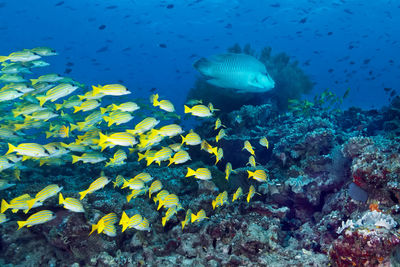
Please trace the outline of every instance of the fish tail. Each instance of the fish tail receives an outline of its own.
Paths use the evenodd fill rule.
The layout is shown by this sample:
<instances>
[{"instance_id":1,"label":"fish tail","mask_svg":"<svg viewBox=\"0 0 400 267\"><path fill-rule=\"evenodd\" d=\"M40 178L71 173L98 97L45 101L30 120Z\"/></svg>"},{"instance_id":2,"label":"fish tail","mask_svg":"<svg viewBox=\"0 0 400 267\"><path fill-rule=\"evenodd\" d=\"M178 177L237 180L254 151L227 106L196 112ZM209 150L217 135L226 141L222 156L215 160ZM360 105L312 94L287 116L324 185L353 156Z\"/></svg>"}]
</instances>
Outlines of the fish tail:
<instances>
[{"instance_id":1,"label":"fish tail","mask_svg":"<svg viewBox=\"0 0 400 267\"><path fill-rule=\"evenodd\" d=\"M123 180L123 184L121 188L122 189L126 188L128 185L128 181L124 179Z\"/></svg>"},{"instance_id":2,"label":"fish tail","mask_svg":"<svg viewBox=\"0 0 400 267\"><path fill-rule=\"evenodd\" d=\"M43 106L46 101L47 101L47 97L45 96L38 96L36 97L39 101L39 105L42 106Z\"/></svg>"},{"instance_id":3,"label":"fish tail","mask_svg":"<svg viewBox=\"0 0 400 267\"><path fill-rule=\"evenodd\" d=\"M216 205L216 201L214 199L212 202L213 210L214 210Z\"/></svg>"},{"instance_id":4,"label":"fish tail","mask_svg":"<svg viewBox=\"0 0 400 267\"><path fill-rule=\"evenodd\" d=\"M81 201L87 194L89 192L86 190L79 192L80 198Z\"/></svg>"},{"instance_id":5,"label":"fish tail","mask_svg":"<svg viewBox=\"0 0 400 267\"><path fill-rule=\"evenodd\" d=\"M167 221L167 216L163 217L162 218L162 224L164 227Z\"/></svg>"},{"instance_id":6,"label":"fish tail","mask_svg":"<svg viewBox=\"0 0 400 267\"><path fill-rule=\"evenodd\" d=\"M196 173L194 170L188 167L187 168L187 173L185 177L187 177L195 175Z\"/></svg>"},{"instance_id":7,"label":"fish tail","mask_svg":"<svg viewBox=\"0 0 400 267\"><path fill-rule=\"evenodd\" d=\"M162 207L164 203L163 200L159 199L159 204L157 208L158 211L161 207Z\"/></svg>"},{"instance_id":8,"label":"fish tail","mask_svg":"<svg viewBox=\"0 0 400 267\"><path fill-rule=\"evenodd\" d=\"M254 172L247 170L248 174L248 178L252 177L253 175L254 177Z\"/></svg>"},{"instance_id":9,"label":"fish tail","mask_svg":"<svg viewBox=\"0 0 400 267\"><path fill-rule=\"evenodd\" d=\"M79 100L81 101L85 99L85 96L83 95L78 95Z\"/></svg>"},{"instance_id":10,"label":"fish tail","mask_svg":"<svg viewBox=\"0 0 400 267\"><path fill-rule=\"evenodd\" d=\"M82 109L78 106L75 106L73 107L74 109L73 113L76 113Z\"/></svg>"},{"instance_id":11,"label":"fish tail","mask_svg":"<svg viewBox=\"0 0 400 267\"><path fill-rule=\"evenodd\" d=\"M218 147L215 147L211 148L212 153L216 156L218 155Z\"/></svg>"},{"instance_id":12,"label":"fish tail","mask_svg":"<svg viewBox=\"0 0 400 267\"><path fill-rule=\"evenodd\" d=\"M62 108L62 104L57 104L56 102L55 106L57 111L61 109Z\"/></svg>"},{"instance_id":13,"label":"fish tail","mask_svg":"<svg viewBox=\"0 0 400 267\"><path fill-rule=\"evenodd\" d=\"M60 205L64 203L64 199L61 192L60 194L59 192L59 203Z\"/></svg>"},{"instance_id":14,"label":"fish tail","mask_svg":"<svg viewBox=\"0 0 400 267\"><path fill-rule=\"evenodd\" d=\"M112 109L110 110L114 111L118 109L118 106L117 105L113 103L112 105Z\"/></svg>"},{"instance_id":15,"label":"fish tail","mask_svg":"<svg viewBox=\"0 0 400 267\"><path fill-rule=\"evenodd\" d=\"M107 136L107 135L102 134L104 133L99 132L99 145L102 146L100 145L106 142L108 137Z\"/></svg>"},{"instance_id":16,"label":"fish tail","mask_svg":"<svg viewBox=\"0 0 400 267\"><path fill-rule=\"evenodd\" d=\"M146 158L147 162L146 166L147 166L151 165L155 158L153 157L148 157Z\"/></svg>"},{"instance_id":17,"label":"fish tail","mask_svg":"<svg viewBox=\"0 0 400 267\"><path fill-rule=\"evenodd\" d=\"M186 222L185 220L181 222L182 227L182 231L184 229Z\"/></svg>"},{"instance_id":18,"label":"fish tail","mask_svg":"<svg viewBox=\"0 0 400 267\"><path fill-rule=\"evenodd\" d=\"M39 79L31 79L32 86L33 85L34 85L39 82Z\"/></svg>"},{"instance_id":19,"label":"fish tail","mask_svg":"<svg viewBox=\"0 0 400 267\"><path fill-rule=\"evenodd\" d=\"M190 113L191 111L191 110L188 106L184 105L184 113Z\"/></svg>"},{"instance_id":20,"label":"fish tail","mask_svg":"<svg viewBox=\"0 0 400 267\"><path fill-rule=\"evenodd\" d=\"M83 130L85 126L85 122L77 122L77 126L79 127L79 130Z\"/></svg>"},{"instance_id":21,"label":"fish tail","mask_svg":"<svg viewBox=\"0 0 400 267\"><path fill-rule=\"evenodd\" d=\"M13 115L14 117L18 117L20 114L21 113L15 110L12 110Z\"/></svg>"},{"instance_id":22,"label":"fish tail","mask_svg":"<svg viewBox=\"0 0 400 267\"><path fill-rule=\"evenodd\" d=\"M186 138L182 135L180 135L182 139L181 145L183 145L186 140Z\"/></svg>"},{"instance_id":23,"label":"fish tail","mask_svg":"<svg viewBox=\"0 0 400 267\"><path fill-rule=\"evenodd\" d=\"M75 155L72 155L72 164L73 164L79 161L80 159L80 157Z\"/></svg>"},{"instance_id":24,"label":"fish tail","mask_svg":"<svg viewBox=\"0 0 400 267\"><path fill-rule=\"evenodd\" d=\"M1 213L4 213L9 207L10 209L10 205L3 199L1 203Z\"/></svg>"},{"instance_id":25,"label":"fish tail","mask_svg":"<svg viewBox=\"0 0 400 267\"><path fill-rule=\"evenodd\" d=\"M26 221L17 221L18 227L18 229L16 230L18 230L25 226L26 225Z\"/></svg>"},{"instance_id":26,"label":"fish tail","mask_svg":"<svg viewBox=\"0 0 400 267\"><path fill-rule=\"evenodd\" d=\"M124 232L128 227L128 222L124 223L122 225L122 232Z\"/></svg>"},{"instance_id":27,"label":"fish tail","mask_svg":"<svg viewBox=\"0 0 400 267\"><path fill-rule=\"evenodd\" d=\"M122 223L122 225L130 220L129 219L129 218L125 212L126 211L123 211L120 222L119 224L121 225Z\"/></svg>"},{"instance_id":28,"label":"fish tail","mask_svg":"<svg viewBox=\"0 0 400 267\"><path fill-rule=\"evenodd\" d=\"M144 157L145 159L145 155L141 153L138 153L138 161L141 161Z\"/></svg>"},{"instance_id":29,"label":"fish tail","mask_svg":"<svg viewBox=\"0 0 400 267\"><path fill-rule=\"evenodd\" d=\"M175 159L171 158L170 157L169 162L167 166L169 166L175 161L173 160Z\"/></svg>"},{"instance_id":30,"label":"fish tail","mask_svg":"<svg viewBox=\"0 0 400 267\"><path fill-rule=\"evenodd\" d=\"M51 136L52 138L53 133L48 131L45 132L46 136L46 139L50 138Z\"/></svg>"},{"instance_id":31,"label":"fish tail","mask_svg":"<svg viewBox=\"0 0 400 267\"><path fill-rule=\"evenodd\" d=\"M107 108L100 107L101 114L103 114L107 112ZM103 118L104 120L104 117Z\"/></svg>"},{"instance_id":32,"label":"fish tail","mask_svg":"<svg viewBox=\"0 0 400 267\"><path fill-rule=\"evenodd\" d=\"M4 155L7 155L15 151L16 147L9 143L8 144L9 148L6 154Z\"/></svg>"},{"instance_id":33,"label":"fish tail","mask_svg":"<svg viewBox=\"0 0 400 267\"><path fill-rule=\"evenodd\" d=\"M4 61L8 60L8 57L6 56L0 56L0 62L4 62Z\"/></svg>"},{"instance_id":34,"label":"fish tail","mask_svg":"<svg viewBox=\"0 0 400 267\"><path fill-rule=\"evenodd\" d=\"M157 106L161 103L158 101L159 96L160 95L157 94L153 95L153 106Z\"/></svg>"},{"instance_id":35,"label":"fish tail","mask_svg":"<svg viewBox=\"0 0 400 267\"><path fill-rule=\"evenodd\" d=\"M70 132L72 132L78 128L79 126L75 124L70 123Z\"/></svg>"},{"instance_id":36,"label":"fish tail","mask_svg":"<svg viewBox=\"0 0 400 267\"><path fill-rule=\"evenodd\" d=\"M133 196L131 193L129 196L128 194L126 198L128 203L129 203Z\"/></svg>"},{"instance_id":37,"label":"fish tail","mask_svg":"<svg viewBox=\"0 0 400 267\"><path fill-rule=\"evenodd\" d=\"M92 87L93 91L92 90L92 95L95 96L99 94L100 94L101 86L100 85L96 86L93 85Z\"/></svg>"},{"instance_id":38,"label":"fish tail","mask_svg":"<svg viewBox=\"0 0 400 267\"><path fill-rule=\"evenodd\" d=\"M98 228L97 224L92 224L92 229L90 233L88 234L90 235Z\"/></svg>"}]
</instances>

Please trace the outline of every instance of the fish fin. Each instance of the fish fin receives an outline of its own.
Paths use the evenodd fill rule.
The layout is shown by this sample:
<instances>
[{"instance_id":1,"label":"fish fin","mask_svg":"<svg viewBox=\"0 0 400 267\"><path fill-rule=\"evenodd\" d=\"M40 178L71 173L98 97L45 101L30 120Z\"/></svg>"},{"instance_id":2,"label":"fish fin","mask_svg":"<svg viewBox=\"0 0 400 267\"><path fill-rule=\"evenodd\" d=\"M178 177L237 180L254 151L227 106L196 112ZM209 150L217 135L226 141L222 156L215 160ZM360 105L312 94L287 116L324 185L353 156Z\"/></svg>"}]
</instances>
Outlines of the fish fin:
<instances>
[{"instance_id":1,"label":"fish fin","mask_svg":"<svg viewBox=\"0 0 400 267\"><path fill-rule=\"evenodd\" d=\"M47 97L45 96L38 96L36 97L39 101L39 105L42 106L43 106L46 101L47 101Z\"/></svg>"},{"instance_id":2,"label":"fish fin","mask_svg":"<svg viewBox=\"0 0 400 267\"><path fill-rule=\"evenodd\" d=\"M25 226L26 225L26 221L17 221L18 227L18 229L16 230L18 230Z\"/></svg>"},{"instance_id":3,"label":"fish fin","mask_svg":"<svg viewBox=\"0 0 400 267\"><path fill-rule=\"evenodd\" d=\"M6 154L4 155L7 155L15 151L16 147L9 143L8 144L9 148Z\"/></svg>"},{"instance_id":4,"label":"fish fin","mask_svg":"<svg viewBox=\"0 0 400 267\"><path fill-rule=\"evenodd\" d=\"M108 137L106 137L108 136L100 132L99 133L99 143L98 143L101 147L101 143L102 144L106 142Z\"/></svg>"},{"instance_id":5,"label":"fish fin","mask_svg":"<svg viewBox=\"0 0 400 267\"><path fill-rule=\"evenodd\" d=\"M165 226L167 219L167 217L166 216L162 218L162 225Z\"/></svg>"},{"instance_id":6,"label":"fish fin","mask_svg":"<svg viewBox=\"0 0 400 267\"><path fill-rule=\"evenodd\" d=\"M61 109L62 108L62 104L60 104L56 103L55 106L57 111Z\"/></svg>"},{"instance_id":7,"label":"fish fin","mask_svg":"<svg viewBox=\"0 0 400 267\"><path fill-rule=\"evenodd\" d=\"M145 155L141 153L138 153L138 161L141 161L144 157L145 159Z\"/></svg>"},{"instance_id":8,"label":"fish fin","mask_svg":"<svg viewBox=\"0 0 400 267\"><path fill-rule=\"evenodd\" d=\"M101 114L103 114L107 112L107 108L104 108L100 107ZM104 117L103 118L104 120Z\"/></svg>"},{"instance_id":9,"label":"fish fin","mask_svg":"<svg viewBox=\"0 0 400 267\"><path fill-rule=\"evenodd\" d=\"M126 198L128 203L129 203L133 196L131 193L129 196L128 194Z\"/></svg>"},{"instance_id":10,"label":"fish fin","mask_svg":"<svg viewBox=\"0 0 400 267\"><path fill-rule=\"evenodd\" d=\"M98 228L97 224L92 224L92 229L90 233L88 234L90 235Z\"/></svg>"},{"instance_id":11,"label":"fish fin","mask_svg":"<svg viewBox=\"0 0 400 267\"><path fill-rule=\"evenodd\" d=\"M181 221L182 229L183 230L185 226L186 222L185 220L183 221Z\"/></svg>"},{"instance_id":12,"label":"fish fin","mask_svg":"<svg viewBox=\"0 0 400 267\"><path fill-rule=\"evenodd\" d=\"M162 207L164 203L163 200L160 199L158 200L159 204L157 208L158 211L161 207Z\"/></svg>"},{"instance_id":13,"label":"fish fin","mask_svg":"<svg viewBox=\"0 0 400 267\"><path fill-rule=\"evenodd\" d=\"M252 177L253 175L254 177L254 172L247 170L248 174L248 178Z\"/></svg>"},{"instance_id":14,"label":"fish fin","mask_svg":"<svg viewBox=\"0 0 400 267\"><path fill-rule=\"evenodd\" d=\"M9 207L10 209L10 205L3 199L1 202L1 213L4 213Z\"/></svg>"},{"instance_id":15,"label":"fish fin","mask_svg":"<svg viewBox=\"0 0 400 267\"><path fill-rule=\"evenodd\" d=\"M152 101L153 99L153 106L157 106L161 104L160 103L158 100L159 96L158 94L154 94L153 97Z\"/></svg>"},{"instance_id":16,"label":"fish fin","mask_svg":"<svg viewBox=\"0 0 400 267\"><path fill-rule=\"evenodd\" d=\"M129 219L129 218L125 212L126 211L123 211L120 222L119 221L120 226L122 223L122 225L130 220Z\"/></svg>"},{"instance_id":17,"label":"fish fin","mask_svg":"<svg viewBox=\"0 0 400 267\"><path fill-rule=\"evenodd\" d=\"M86 190L79 192L80 198L81 201L87 194L89 192Z\"/></svg>"},{"instance_id":18,"label":"fish fin","mask_svg":"<svg viewBox=\"0 0 400 267\"><path fill-rule=\"evenodd\" d=\"M92 95L95 96L99 94L100 94L101 86L100 85L96 86L93 85L92 87L93 91L92 90Z\"/></svg>"},{"instance_id":19,"label":"fish fin","mask_svg":"<svg viewBox=\"0 0 400 267\"><path fill-rule=\"evenodd\" d=\"M81 110L80 106L75 106L73 107L74 109L73 113L76 113Z\"/></svg>"},{"instance_id":20,"label":"fish fin","mask_svg":"<svg viewBox=\"0 0 400 267\"><path fill-rule=\"evenodd\" d=\"M171 165L174 161L174 160L175 159L171 158L170 157L168 165L167 166L167 167Z\"/></svg>"},{"instance_id":21,"label":"fish fin","mask_svg":"<svg viewBox=\"0 0 400 267\"><path fill-rule=\"evenodd\" d=\"M128 227L128 223L127 222L123 224L122 225L122 232L124 232Z\"/></svg>"},{"instance_id":22,"label":"fish fin","mask_svg":"<svg viewBox=\"0 0 400 267\"><path fill-rule=\"evenodd\" d=\"M59 203L60 205L64 203L64 199L61 192L60 194L59 192Z\"/></svg>"},{"instance_id":23,"label":"fish fin","mask_svg":"<svg viewBox=\"0 0 400 267\"><path fill-rule=\"evenodd\" d=\"M79 161L80 159L80 157L75 155L72 155L72 164L73 164Z\"/></svg>"},{"instance_id":24,"label":"fish fin","mask_svg":"<svg viewBox=\"0 0 400 267\"><path fill-rule=\"evenodd\" d=\"M52 138L53 133L48 131L45 132L46 136L46 139L50 138L51 136Z\"/></svg>"},{"instance_id":25,"label":"fish fin","mask_svg":"<svg viewBox=\"0 0 400 267\"><path fill-rule=\"evenodd\" d=\"M191 108L187 107L189 106L184 105L184 113L190 113L191 112Z\"/></svg>"},{"instance_id":26,"label":"fish fin","mask_svg":"<svg viewBox=\"0 0 400 267\"><path fill-rule=\"evenodd\" d=\"M0 56L0 62L4 62L4 61L8 60L8 56Z\"/></svg>"},{"instance_id":27,"label":"fish fin","mask_svg":"<svg viewBox=\"0 0 400 267\"><path fill-rule=\"evenodd\" d=\"M187 168L187 173L185 177L187 177L195 175L196 173L194 170L188 167Z\"/></svg>"},{"instance_id":28,"label":"fish fin","mask_svg":"<svg viewBox=\"0 0 400 267\"><path fill-rule=\"evenodd\" d=\"M214 210L216 205L216 201L214 199L212 202L213 210Z\"/></svg>"},{"instance_id":29,"label":"fish fin","mask_svg":"<svg viewBox=\"0 0 400 267\"><path fill-rule=\"evenodd\" d=\"M69 132L72 132L78 128L79 126L75 124L70 123L70 127L71 127Z\"/></svg>"}]
</instances>

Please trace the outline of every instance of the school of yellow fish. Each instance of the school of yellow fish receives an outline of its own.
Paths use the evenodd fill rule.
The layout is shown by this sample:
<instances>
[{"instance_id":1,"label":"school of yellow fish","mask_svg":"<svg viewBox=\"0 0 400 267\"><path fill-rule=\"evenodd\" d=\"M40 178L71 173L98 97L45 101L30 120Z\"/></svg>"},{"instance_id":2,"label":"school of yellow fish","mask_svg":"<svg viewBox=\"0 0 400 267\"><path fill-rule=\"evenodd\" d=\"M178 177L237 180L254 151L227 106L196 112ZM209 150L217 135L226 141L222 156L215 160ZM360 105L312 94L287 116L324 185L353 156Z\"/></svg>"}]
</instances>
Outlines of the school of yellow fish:
<instances>
[{"instance_id":1,"label":"school of yellow fish","mask_svg":"<svg viewBox=\"0 0 400 267\"><path fill-rule=\"evenodd\" d=\"M215 165L224 157L222 147L213 146L192 130L186 133L179 124L169 124L156 128L161 123L173 118L179 118L172 103L167 99L160 100L158 93L150 96L150 108L131 101L122 102L117 104L115 98L132 94L125 86L118 84L94 85L90 88L70 78L51 73L32 79L26 79L25 75L32 75L32 69L49 66L44 57L58 55L52 48L38 47L33 49L14 52L7 56L0 56L1 69L0 84L0 145L8 146L7 152L0 156L0 172L11 169L15 181L0 179L0 190L10 190L20 178L20 168L26 160L34 161L41 165L62 165L66 162L88 164L103 162L105 167L121 166L126 163L129 154L137 155L137 161L144 160L146 167L154 163L161 165L182 164L192 160L186 147L196 146L215 157ZM33 198L27 193L9 200L2 199L1 203L0 224L8 220L4 212L10 209L14 214L20 210L26 213L43 205L44 201L58 195L59 205L72 212L86 212L81 200L87 196L105 187L111 182L103 173L86 188L79 193L80 198L66 197L60 192L64 189L56 184L51 184L40 190ZM164 190L161 182L144 171L131 178L126 178L118 175L112 183L115 188L128 189L132 192L126 196L127 201L140 196L148 197L153 200L157 210L164 209L166 213L161 219L163 227L180 210L184 209L177 195ZM184 112L193 116L208 118L215 123L214 130L219 132L215 135L215 145L227 135L220 119L213 114L217 111L211 103L203 105L201 100L189 100L184 107ZM93 224L90 234L96 231L111 236L116 236L118 217L116 213L109 213ZM139 213L129 217L124 211L119 221L123 232L129 228L150 231L149 221ZM24 221L17 221L18 229L44 223L56 218L51 210L41 210L32 214ZM189 223L200 222L207 218L204 208L195 213L187 208L185 218L181 223L183 229ZM186 177L193 177L200 180L212 180L210 169L203 167L195 170L188 167ZM260 182L267 182L268 174L260 168L253 171L248 170L248 177ZM211 203L213 210L229 202L228 193L224 190ZM256 167L254 147L246 140L242 149L250 153L248 165ZM152 111L153 117L142 118L138 123L133 124L136 111L145 108ZM31 140L38 140L44 133L46 139L55 138L60 141L40 144ZM225 168L225 177L228 182L231 173L236 173L229 161ZM244 194L240 186L232 196L232 202L239 200ZM254 186L250 186L247 196L247 203L256 193ZM108 96L114 103L103 107L102 100ZM268 141L264 136L259 142L261 146L269 147ZM116 151L110 159L103 151L107 149ZM33 132L28 135L24 131Z\"/></svg>"}]
</instances>

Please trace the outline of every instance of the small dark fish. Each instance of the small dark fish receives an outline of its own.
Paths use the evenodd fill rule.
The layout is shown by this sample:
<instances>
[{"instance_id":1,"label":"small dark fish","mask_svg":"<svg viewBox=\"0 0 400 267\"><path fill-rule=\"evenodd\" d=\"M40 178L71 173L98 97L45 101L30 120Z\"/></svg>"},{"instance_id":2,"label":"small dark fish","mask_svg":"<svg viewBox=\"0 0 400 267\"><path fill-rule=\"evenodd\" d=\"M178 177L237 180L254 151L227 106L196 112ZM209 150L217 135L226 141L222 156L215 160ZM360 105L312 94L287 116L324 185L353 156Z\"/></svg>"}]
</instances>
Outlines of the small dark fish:
<instances>
[{"instance_id":1,"label":"small dark fish","mask_svg":"<svg viewBox=\"0 0 400 267\"><path fill-rule=\"evenodd\" d=\"M154 92L158 89L154 87L150 89L150 92Z\"/></svg>"},{"instance_id":2,"label":"small dark fish","mask_svg":"<svg viewBox=\"0 0 400 267\"><path fill-rule=\"evenodd\" d=\"M299 22L299 23L304 24L307 20L306 16L305 18L302 18Z\"/></svg>"},{"instance_id":3,"label":"small dark fish","mask_svg":"<svg viewBox=\"0 0 400 267\"><path fill-rule=\"evenodd\" d=\"M103 46L105 47L102 47L95 52L97 53L104 52L108 50L108 46Z\"/></svg>"},{"instance_id":4,"label":"small dark fish","mask_svg":"<svg viewBox=\"0 0 400 267\"><path fill-rule=\"evenodd\" d=\"M72 62L67 62L66 65L67 66L69 67L74 66L74 63Z\"/></svg>"},{"instance_id":5,"label":"small dark fish","mask_svg":"<svg viewBox=\"0 0 400 267\"><path fill-rule=\"evenodd\" d=\"M173 4L169 4L165 7L168 9L170 9L174 8L174 5Z\"/></svg>"},{"instance_id":6,"label":"small dark fish","mask_svg":"<svg viewBox=\"0 0 400 267\"><path fill-rule=\"evenodd\" d=\"M229 29L233 28L232 27L232 24L228 23L227 26L226 24L224 28Z\"/></svg>"},{"instance_id":7,"label":"small dark fish","mask_svg":"<svg viewBox=\"0 0 400 267\"><path fill-rule=\"evenodd\" d=\"M163 48L167 48L167 45L163 43L161 43L160 42L159 47Z\"/></svg>"},{"instance_id":8,"label":"small dark fish","mask_svg":"<svg viewBox=\"0 0 400 267\"><path fill-rule=\"evenodd\" d=\"M328 32L327 35L332 35L334 33L332 32Z\"/></svg>"},{"instance_id":9,"label":"small dark fish","mask_svg":"<svg viewBox=\"0 0 400 267\"><path fill-rule=\"evenodd\" d=\"M124 81L120 79L119 78L118 83L123 84L124 82Z\"/></svg>"},{"instance_id":10,"label":"small dark fish","mask_svg":"<svg viewBox=\"0 0 400 267\"><path fill-rule=\"evenodd\" d=\"M280 4L278 3L274 3L276 4L271 4L270 7L277 8L281 7L280 6Z\"/></svg>"},{"instance_id":11,"label":"small dark fish","mask_svg":"<svg viewBox=\"0 0 400 267\"><path fill-rule=\"evenodd\" d=\"M66 68L64 72L65 74L69 74L72 70L71 68Z\"/></svg>"},{"instance_id":12,"label":"small dark fish","mask_svg":"<svg viewBox=\"0 0 400 267\"><path fill-rule=\"evenodd\" d=\"M131 50L131 47L126 47L128 48L125 48L121 51L126 52Z\"/></svg>"},{"instance_id":13,"label":"small dark fish","mask_svg":"<svg viewBox=\"0 0 400 267\"><path fill-rule=\"evenodd\" d=\"M331 69L328 70L329 73L331 73L335 70L331 68Z\"/></svg>"},{"instance_id":14,"label":"small dark fish","mask_svg":"<svg viewBox=\"0 0 400 267\"><path fill-rule=\"evenodd\" d=\"M363 62L363 64L368 64L369 63L371 59L365 59Z\"/></svg>"},{"instance_id":15,"label":"small dark fish","mask_svg":"<svg viewBox=\"0 0 400 267\"><path fill-rule=\"evenodd\" d=\"M60 6L64 4L66 2L62 1L61 1L57 3L56 2L55 6Z\"/></svg>"},{"instance_id":16,"label":"small dark fish","mask_svg":"<svg viewBox=\"0 0 400 267\"><path fill-rule=\"evenodd\" d=\"M354 13L352 11L348 9L344 9L344 12L352 15Z\"/></svg>"},{"instance_id":17,"label":"small dark fish","mask_svg":"<svg viewBox=\"0 0 400 267\"><path fill-rule=\"evenodd\" d=\"M106 25L102 24L104 25L101 25L97 28L100 30L104 30L106 27Z\"/></svg>"},{"instance_id":18,"label":"small dark fish","mask_svg":"<svg viewBox=\"0 0 400 267\"><path fill-rule=\"evenodd\" d=\"M106 7L106 9L112 10L110 9L115 9L119 6L113 5L109 6Z\"/></svg>"},{"instance_id":19,"label":"small dark fish","mask_svg":"<svg viewBox=\"0 0 400 267\"><path fill-rule=\"evenodd\" d=\"M396 91L394 90L393 90L390 95L390 97L394 97L396 95Z\"/></svg>"},{"instance_id":20,"label":"small dark fish","mask_svg":"<svg viewBox=\"0 0 400 267\"><path fill-rule=\"evenodd\" d=\"M392 88L389 88L385 87L384 90L386 92L388 92L392 90Z\"/></svg>"},{"instance_id":21,"label":"small dark fish","mask_svg":"<svg viewBox=\"0 0 400 267\"><path fill-rule=\"evenodd\" d=\"M270 18L270 16L266 16L268 17L264 17L261 21L261 22L265 22L266 20Z\"/></svg>"}]
</instances>

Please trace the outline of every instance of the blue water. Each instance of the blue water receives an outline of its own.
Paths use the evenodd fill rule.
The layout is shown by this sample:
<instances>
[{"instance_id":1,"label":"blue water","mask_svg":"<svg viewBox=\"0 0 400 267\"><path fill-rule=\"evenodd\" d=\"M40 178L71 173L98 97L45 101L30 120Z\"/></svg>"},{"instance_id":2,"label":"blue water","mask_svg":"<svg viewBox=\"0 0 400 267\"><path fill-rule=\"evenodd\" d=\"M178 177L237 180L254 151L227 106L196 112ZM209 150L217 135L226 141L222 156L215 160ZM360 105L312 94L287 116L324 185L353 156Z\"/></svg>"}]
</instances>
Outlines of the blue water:
<instances>
[{"instance_id":1,"label":"blue water","mask_svg":"<svg viewBox=\"0 0 400 267\"><path fill-rule=\"evenodd\" d=\"M400 35L397 30L400 23L400 3L396 1L287 1L261 1L257 0L235 1L210 0L144 1L125 0L117 1L80 1L76 0L60 1L0 0L0 54L7 54L13 51L40 46L48 46L56 49L61 56L50 59L54 71L62 74L67 68L71 69L68 75L87 84L122 82L138 96L147 96L151 88L156 87L166 98L173 99L177 106L184 103L187 91L191 88L198 74L192 66L193 61L200 57L223 52L235 43L243 45L249 43L257 51L267 45L272 47L274 53L284 52L299 61L301 67L311 78L315 85L314 94L326 89L342 94L348 87L352 89L345 105L354 105L364 108L379 107L388 103L388 98L383 89L387 87L396 89L400 81L400 56L398 52ZM69 61L75 65L66 66Z\"/></svg>"}]
</instances>

